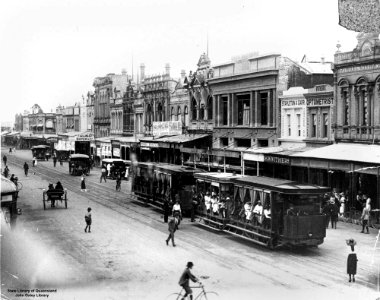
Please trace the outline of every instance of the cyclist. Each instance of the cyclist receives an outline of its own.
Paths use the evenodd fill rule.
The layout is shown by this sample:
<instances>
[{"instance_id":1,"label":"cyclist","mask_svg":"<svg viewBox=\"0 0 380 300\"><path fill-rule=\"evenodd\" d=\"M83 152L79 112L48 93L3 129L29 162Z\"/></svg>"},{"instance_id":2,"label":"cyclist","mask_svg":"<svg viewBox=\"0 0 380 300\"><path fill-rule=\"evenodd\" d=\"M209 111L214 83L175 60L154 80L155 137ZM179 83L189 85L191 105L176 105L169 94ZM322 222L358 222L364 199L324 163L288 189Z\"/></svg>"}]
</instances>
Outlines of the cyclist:
<instances>
[{"instance_id":1,"label":"cyclist","mask_svg":"<svg viewBox=\"0 0 380 300\"><path fill-rule=\"evenodd\" d=\"M188 262L186 268L183 272L179 280L179 285L185 290L185 294L182 298L181 300L183 300L189 295L190 300L192 300L193 299L192 290L189 285L189 280L192 280L193 282L197 282L199 281L190 271L194 265L192 262Z\"/></svg>"}]
</instances>

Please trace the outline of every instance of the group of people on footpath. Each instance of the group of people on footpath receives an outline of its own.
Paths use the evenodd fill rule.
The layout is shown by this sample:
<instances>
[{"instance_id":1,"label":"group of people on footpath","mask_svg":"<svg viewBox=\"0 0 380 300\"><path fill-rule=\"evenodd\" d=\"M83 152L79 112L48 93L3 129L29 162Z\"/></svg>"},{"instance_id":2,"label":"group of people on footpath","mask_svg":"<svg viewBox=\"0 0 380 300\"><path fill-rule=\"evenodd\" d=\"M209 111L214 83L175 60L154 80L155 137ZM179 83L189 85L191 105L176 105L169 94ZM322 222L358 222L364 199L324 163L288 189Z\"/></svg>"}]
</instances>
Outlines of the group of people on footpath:
<instances>
[{"instance_id":1,"label":"group of people on footpath","mask_svg":"<svg viewBox=\"0 0 380 300\"><path fill-rule=\"evenodd\" d=\"M327 194L324 197L328 199L322 209L322 213L326 215L326 228L328 228L331 222L331 228L336 229L339 216L343 217L346 210L347 199L344 193L339 193L335 192L331 195ZM371 199L366 195L362 195L360 192L356 197L353 208L361 212L360 220L362 227L362 233L369 233L369 224L371 208Z\"/></svg>"}]
</instances>

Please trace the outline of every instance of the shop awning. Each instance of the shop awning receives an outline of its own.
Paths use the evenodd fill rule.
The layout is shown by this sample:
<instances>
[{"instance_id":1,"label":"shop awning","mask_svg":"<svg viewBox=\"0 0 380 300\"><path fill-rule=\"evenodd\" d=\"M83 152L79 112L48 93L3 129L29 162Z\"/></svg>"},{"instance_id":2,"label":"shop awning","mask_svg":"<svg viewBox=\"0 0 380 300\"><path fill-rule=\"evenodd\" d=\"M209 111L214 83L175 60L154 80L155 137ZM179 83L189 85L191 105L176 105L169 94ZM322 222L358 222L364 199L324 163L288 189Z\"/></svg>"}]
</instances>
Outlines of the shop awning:
<instances>
[{"instance_id":1,"label":"shop awning","mask_svg":"<svg viewBox=\"0 0 380 300\"><path fill-rule=\"evenodd\" d=\"M17 191L15 184L11 181L3 176L1 176L1 194L5 194L12 193Z\"/></svg>"},{"instance_id":2,"label":"shop awning","mask_svg":"<svg viewBox=\"0 0 380 300\"><path fill-rule=\"evenodd\" d=\"M344 161L365 163L374 164L380 164L380 145L369 145L349 143L340 143L314 149L300 153L296 153L291 155L292 157L313 158L319 159L330 160Z\"/></svg>"}]
</instances>

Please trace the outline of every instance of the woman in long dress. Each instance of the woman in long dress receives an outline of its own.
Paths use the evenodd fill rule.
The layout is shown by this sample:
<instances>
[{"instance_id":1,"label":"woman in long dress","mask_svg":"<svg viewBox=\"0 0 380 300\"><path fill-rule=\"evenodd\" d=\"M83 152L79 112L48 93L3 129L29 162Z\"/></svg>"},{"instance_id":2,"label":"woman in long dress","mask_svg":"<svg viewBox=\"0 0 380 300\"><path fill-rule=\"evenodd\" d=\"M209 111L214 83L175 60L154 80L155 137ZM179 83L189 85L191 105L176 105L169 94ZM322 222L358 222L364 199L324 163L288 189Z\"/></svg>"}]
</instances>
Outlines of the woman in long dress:
<instances>
[{"instance_id":1,"label":"woman in long dress","mask_svg":"<svg viewBox=\"0 0 380 300\"><path fill-rule=\"evenodd\" d=\"M355 281L355 277L357 269L357 261L358 261L356 253L354 251L354 247L356 244L356 242L352 239L346 241L347 243L351 248L352 253L349 254L347 260L347 273L349 276L349 282L353 281L354 283Z\"/></svg>"},{"instance_id":2,"label":"woman in long dress","mask_svg":"<svg viewBox=\"0 0 380 300\"><path fill-rule=\"evenodd\" d=\"M86 186L85 179L84 175L82 175L81 180L81 191L83 192L87 192Z\"/></svg>"}]
</instances>

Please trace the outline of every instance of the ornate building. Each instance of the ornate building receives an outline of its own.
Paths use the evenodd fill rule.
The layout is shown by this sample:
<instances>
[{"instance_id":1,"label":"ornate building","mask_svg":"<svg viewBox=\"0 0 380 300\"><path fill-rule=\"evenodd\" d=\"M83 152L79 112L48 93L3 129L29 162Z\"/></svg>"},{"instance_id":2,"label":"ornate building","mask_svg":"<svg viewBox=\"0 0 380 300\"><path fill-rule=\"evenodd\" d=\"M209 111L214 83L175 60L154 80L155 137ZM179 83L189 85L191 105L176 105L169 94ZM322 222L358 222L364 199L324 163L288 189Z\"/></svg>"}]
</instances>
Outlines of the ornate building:
<instances>
[{"instance_id":1,"label":"ornate building","mask_svg":"<svg viewBox=\"0 0 380 300\"><path fill-rule=\"evenodd\" d=\"M212 133L214 117L213 106L212 92L207 81L212 77L213 72L210 66L211 62L207 55L204 52L200 57L197 65L198 67L194 73L190 72L189 76L186 80L187 88L189 89L190 97L190 111L186 113L186 117L190 119L187 125L188 132L193 133Z\"/></svg>"},{"instance_id":2,"label":"ornate building","mask_svg":"<svg viewBox=\"0 0 380 300\"><path fill-rule=\"evenodd\" d=\"M113 73L107 75L103 77L98 77L94 79L93 85L95 89L94 114L94 129L95 137L105 137L110 135L111 122L110 107L110 102L116 98L116 91L125 91L128 82L128 78L127 74L123 71L122 75L117 75Z\"/></svg>"},{"instance_id":3,"label":"ornate building","mask_svg":"<svg viewBox=\"0 0 380 300\"><path fill-rule=\"evenodd\" d=\"M156 75L144 77L142 81L142 94L144 101L144 127L146 136L153 136L153 122L169 121L170 115L170 95L174 90L177 82L170 77L170 68L169 64L166 64L166 73L161 75Z\"/></svg>"},{"instance_id":4,"label":"ornate building","mask_svg":"<svg viewBox=\"0 0 380 300\"><path fill-rule=\"evenodd\" d=\"M86 104L87 120L87 131L95 132L94 131L94 109L95 95L93 92L89 91L87 94Z\"/></svg>"}]
</instances>

